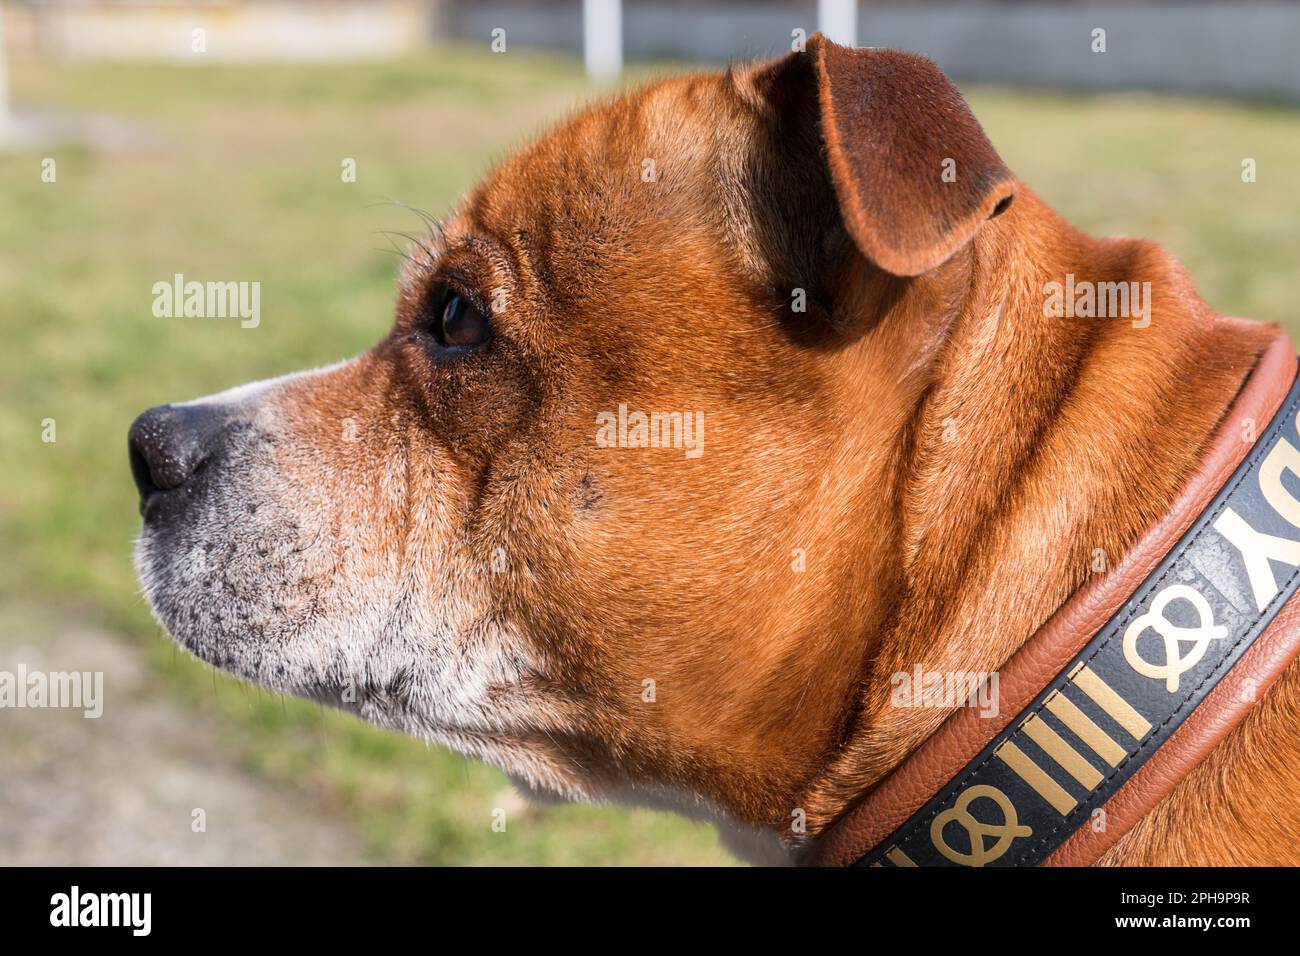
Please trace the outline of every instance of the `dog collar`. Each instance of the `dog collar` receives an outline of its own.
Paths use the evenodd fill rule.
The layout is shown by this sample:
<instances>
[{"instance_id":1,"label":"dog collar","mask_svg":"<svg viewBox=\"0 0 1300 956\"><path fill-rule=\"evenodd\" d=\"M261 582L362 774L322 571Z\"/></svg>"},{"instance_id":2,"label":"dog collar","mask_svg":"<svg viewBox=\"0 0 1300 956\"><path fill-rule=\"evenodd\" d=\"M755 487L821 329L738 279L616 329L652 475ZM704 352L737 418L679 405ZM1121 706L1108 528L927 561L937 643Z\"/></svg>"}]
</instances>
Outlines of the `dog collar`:
<instances>
[{"instance_id":1,"label":"dog collar","mask_svg":"<svg viewBox=\"0 0 1300 956\"><path fill-rule=\"evenodd\" d=\"M983 717L973 708L961 708L925 743L828 831L811 853L814 864L887 866L1082 865L1094 862L1160 800L1234 727L1300 649L1300 601L1287 603L1300 584L1300 387L1295 381L1296 354L1288 337L1279 330L1221 423L1205 459L1166 516L1143 536L1111 571L1074 595L1000 670L1001 717Z\"/></svg>"}]
</instances>

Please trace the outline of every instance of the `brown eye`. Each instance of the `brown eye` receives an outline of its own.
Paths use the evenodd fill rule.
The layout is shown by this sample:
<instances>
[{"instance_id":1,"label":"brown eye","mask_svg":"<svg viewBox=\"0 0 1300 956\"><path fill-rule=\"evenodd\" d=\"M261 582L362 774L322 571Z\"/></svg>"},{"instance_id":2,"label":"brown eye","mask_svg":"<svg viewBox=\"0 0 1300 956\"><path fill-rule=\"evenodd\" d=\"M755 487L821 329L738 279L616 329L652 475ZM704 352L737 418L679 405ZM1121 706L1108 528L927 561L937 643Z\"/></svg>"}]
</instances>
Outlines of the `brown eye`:
<instances>
[{"instance_id":1,"label":"brown eye","mask_svg":"<svg viewBox=\"0 0 1300 956\"><path fill-rule=\"evenodd\" d=\"M476 308L459 294L454 291L449 291L446 296L437 325L437 336L441 344L447 348L473 348L483 345L490 336L491 328L488 319Z\"/></svg>"}]
</instances>

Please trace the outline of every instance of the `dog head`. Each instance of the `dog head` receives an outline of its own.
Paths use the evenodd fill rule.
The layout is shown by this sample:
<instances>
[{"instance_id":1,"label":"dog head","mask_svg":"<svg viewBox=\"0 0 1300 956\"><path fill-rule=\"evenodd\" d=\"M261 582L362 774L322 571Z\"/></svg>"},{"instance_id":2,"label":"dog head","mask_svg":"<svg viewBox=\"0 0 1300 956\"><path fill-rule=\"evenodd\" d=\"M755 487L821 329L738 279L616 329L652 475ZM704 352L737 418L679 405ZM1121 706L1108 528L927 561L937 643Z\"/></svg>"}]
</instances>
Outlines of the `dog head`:
<instances>
[{"instance_id":1,"label":"dog head","mask_svg":"<svg viewBox=\"0 0 1300 956\"><path fill-rule=\"evenodd\" d=\"M1016 186L956 91L929 61L905 54L843 49L814 36L806 50L762 66L664 81L586 110L499 167L407 262L390 335L351 362L148 411L131 428L131 457L145 519L136 558L147 596L163 626L198 657L271 688L315 698L500 764L528 787L575 796L666 800L679 793L748 827L787 830L796 795L839 742L859 689L870 619L898 582L880 543L893 533L891 470L924 379L913 371L937 343L936 322L977 230L1008 203Z\"/></svg>"}]
</instances>

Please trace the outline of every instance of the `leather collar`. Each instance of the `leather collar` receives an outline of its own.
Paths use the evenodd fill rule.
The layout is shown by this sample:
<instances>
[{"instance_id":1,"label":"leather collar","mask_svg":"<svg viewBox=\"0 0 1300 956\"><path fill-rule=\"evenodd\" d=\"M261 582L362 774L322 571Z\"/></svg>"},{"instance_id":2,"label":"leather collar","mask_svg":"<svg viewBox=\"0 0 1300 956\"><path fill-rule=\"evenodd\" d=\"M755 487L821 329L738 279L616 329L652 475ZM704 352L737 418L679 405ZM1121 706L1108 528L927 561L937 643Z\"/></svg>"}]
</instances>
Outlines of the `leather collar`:
<instances>
[{"instance_id":1,"label":"leather collar","mask_svg":"<svg viewBox=\"0 0 1300 956\"><path fill-rule=\"evenodd\" d=\"M1146 532L1111 570L1080 590L1000 669L1000 716L984 717L974 708L961 708L927 741L828 830L810 853L813 865L1085 865L1095 862L1220 742L1300 650L1300 601L1287 600L1300 583L1300 569L1276 562L1275 594L1251 581L1250 558L1227 538L1245 534L1224 515L1235 514L1257 531L1300 540L1300 524L1277 512L1278 490L1287 450L1300 448L1300 386L1295 387L1297 356L1289 338L1280 328L1222 421L1203 460L1165 517ZM1255 444L1243 440L1245 429L1266 422Z\"/></svg>"}]
</instances>

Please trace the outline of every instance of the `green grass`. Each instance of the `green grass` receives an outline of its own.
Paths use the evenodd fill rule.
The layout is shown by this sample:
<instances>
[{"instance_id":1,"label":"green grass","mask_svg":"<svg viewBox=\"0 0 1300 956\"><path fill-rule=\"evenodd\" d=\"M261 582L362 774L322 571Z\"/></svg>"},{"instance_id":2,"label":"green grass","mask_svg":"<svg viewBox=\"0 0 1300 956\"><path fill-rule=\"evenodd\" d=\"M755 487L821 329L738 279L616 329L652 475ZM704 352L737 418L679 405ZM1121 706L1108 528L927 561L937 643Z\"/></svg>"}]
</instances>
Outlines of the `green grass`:
<instances>
[{"instance_id":1,"label":"green grass","mask_svg":"<svg viewBox=\"0 0 1300 956\"><path fill-rule=\"evenodd\" d=\"M138 595L129 555L138 519L125 457L125 434L132 417L146 407L353 355L383 335L391 314L397 262L377 230L422 230L418 220L386 199L441 213L496 159L589 94L575 63L567 59L445 50L411 61L338 65L210 66L12 63L14 95L20 106L118 117L138 125L142 140L137 149L107 152L57 147L0 157L0 542L0 600L66 602L134 636L191 707L218 713L253 770L306 789L360 822L378 860L418 863L694 863L726 860L710 830L662 814L573 806L511 812L507 834L490 831L491 810L510 800L499 772L310 705L266 695L195 664L162 641ZM1300 327L1289 286L1300 256L1300 118L1285 108L1136 96L1095 98L974 90L971 103L1010 166L1067 217L1094 233L1144 235L1160 240L1185 261L1207 299L1219 310ZM262 285L262 323L254 332L235 322L153 318L150 286L177 271L190 278L258 280ZM41 183L40 160L57 158L57 183ZM359 182L340 182L342 158L356 158ZM1241 183L1242 158L1258 161L1258 183ZM47 417L57 421L57 443L39 440Z\"/></svg>"},{"instance_id":2,"label":"green grass","mask_svg":"<svg viewBox=\"0 0 1300 956\"><path fill-rule=\"evenodd\" d=\"M1069 96L1025 96L1002 90L984 90L971 97L973 107L1006 161L1035 191L1077 225L1097 235L1130 235L1158 240L1185 264L1204 298L1220 312L1284 324L1296 338L1300 320L1292 286L1300 260L1300 182L1293 173L1300 163L1300 113L1293 107L1192 100L1136 94L1086 98ZM1257 182L1242 182L1242 160L1255 159Z\"/></svg>"}]
</instances>

